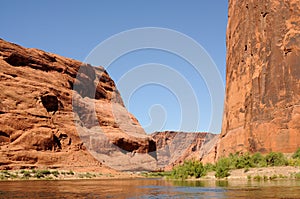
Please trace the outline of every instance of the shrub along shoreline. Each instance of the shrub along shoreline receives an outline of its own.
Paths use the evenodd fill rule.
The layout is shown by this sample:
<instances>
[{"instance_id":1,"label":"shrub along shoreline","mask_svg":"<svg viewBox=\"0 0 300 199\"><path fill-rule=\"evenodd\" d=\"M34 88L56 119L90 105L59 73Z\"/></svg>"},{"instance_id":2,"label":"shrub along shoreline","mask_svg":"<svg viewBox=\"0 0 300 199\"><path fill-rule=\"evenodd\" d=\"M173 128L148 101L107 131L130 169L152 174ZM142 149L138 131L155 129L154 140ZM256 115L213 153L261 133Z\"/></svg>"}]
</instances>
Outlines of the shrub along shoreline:
<instances>
[{"instance_id":1,"label":"shrub along shoreline","mask_svg":"<svg viewBox=\"0 0 300 199\"><path fill-rule=\"evenodd\" d=\"M82 173L76 173L71 170L69 171L49 170L47 169L40 170L32 169L30 170L4 170L0 171L0 180L46 180L67 179L71 179L78 178L80 179L97 177L98 175L100 176L103 174L88 173L90 172Z\"/></svg>"},{"instance_id":2,"label":"shrub along shoreline","mask_svg":"<svg viewBox=\"0 0 300 199\"><path fill-rule=\"evenodd\" d=\"M97 179L122 179L137 178L142 176L136 174L132 172L118 172L110 173L88 172L77 172L70 170L69 171L63 170L57 170L49 169L51 170L46 169L40 170L36 169L33 169L29 170L1 170L0 173L0 181L21 180L76 180Z\"/></svg>"},{"instance_id":3,"label":"shrub along shoreline","mask_svg":"<svg viewBox=\"0 0 300 199\"><path fill-rule=\"evenodd\" d=\"M270 152L269 154L263 155L260 153L248 154L250 153L238 154L231 154L227 157L220 158L215 164L209 163L205 165L199 161L186 161L181 165L174 167L171 172L162 172L159 176L164 176L168 179L179 179L184 180L194 178L192 179L197 179L204 178L209 173L214 172L215 179L221 179L229 177L233 172L235 170L243 169L245 174L250 170L254 170L253 168L260 170L263 170L258 168L270 168L269 171L273 167L281 167L285 166L295 167L295 171L288 176L281 174L274 174L271 176L261 175L263 176L257 175L253 176L249 175L247 176L248 180L272 180L282 178L296 179L300 179L300 148L290 157L286 157L283 153L277 152Z\"/></svg>"},{"instance_id":4,"label":"shrub along shoreline","mask_svg":"<svg viewBox=\"0 0 300 199\"><path fill-rule=\"evenodd\" d=\"M143 173L140 176L140 172L136 173L132 172L130 173L122 172L113 174L111 173L82 172L51 170L34 170L36 169L28 170L9 170L11 171L4 170L0 171L0 180L56 180L91 179L118 179L129 178L152 177L163 177L167 179L184 180L200 180L223 179L240 179L241 175L245 179L258 181L263 180L292 179L300 179L300 147L290 158L279 152L271 152L267 155L263 155L259 153L249 154L250 153L238 154L231 154L227 157L220 158L215 164L208 163L204 164L199 161L186 161L182 164L174 167L172 171L164 172L157 172Z\"/></svg>"}]
</instances>

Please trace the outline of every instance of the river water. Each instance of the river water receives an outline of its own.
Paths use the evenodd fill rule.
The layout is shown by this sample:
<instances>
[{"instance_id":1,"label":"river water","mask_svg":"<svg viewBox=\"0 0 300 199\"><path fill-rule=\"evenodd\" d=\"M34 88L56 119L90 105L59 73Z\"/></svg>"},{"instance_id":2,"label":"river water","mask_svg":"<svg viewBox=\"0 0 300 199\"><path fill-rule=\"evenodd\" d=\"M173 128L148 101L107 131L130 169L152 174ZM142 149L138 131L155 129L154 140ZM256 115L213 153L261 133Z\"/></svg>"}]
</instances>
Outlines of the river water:
<instances>
[{"instance_id":1,"label":"river water","mask_svg":"<svg viewBox=\"0 0 300 199\"><path fill-rule=\"evenodd\" d=\"M292 180L284 180L260 182L234 181L200 181L187 182L175 181L167 181L159 179L130 179L126 180L81 180L59 181L4 181L0 182L0 198L121 198L129 198L133 199L138 198L146 199L165 198L175 198L179 199L192 198L258 198L268 199L281 198L283 199L300 198L300 181Z\"/></svg>"}]
</instances>

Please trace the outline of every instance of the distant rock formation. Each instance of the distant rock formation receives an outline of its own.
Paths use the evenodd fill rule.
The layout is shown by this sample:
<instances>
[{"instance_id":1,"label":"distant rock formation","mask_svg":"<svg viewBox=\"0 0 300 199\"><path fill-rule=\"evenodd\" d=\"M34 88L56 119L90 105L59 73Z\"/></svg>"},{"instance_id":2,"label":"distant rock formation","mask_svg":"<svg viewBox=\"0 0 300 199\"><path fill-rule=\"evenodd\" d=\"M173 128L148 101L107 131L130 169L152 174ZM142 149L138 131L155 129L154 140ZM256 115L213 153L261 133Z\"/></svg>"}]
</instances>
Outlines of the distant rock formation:
<instances>
[{"instance_id":1,"label":"distant rock formation","mask_svg":"<svg viewBox=\"0 0 300 199\"><path fill-rule=\"evenodd\" d=\"M157 152L156 152L158 164L158 168L162 168L167 170L172 168L175 165L182 163L186 160L193 159L198 160L206 154L211 149L208 147L214 147L215 142L211 144L213 140L216 141L219 135L203 132L193 132L189 133L183 132L165 131L163 132L156 132L150 135L156 141Z\"/></svg>"},{"instance_id":2,"label":"distant rock formation","mask_svg":"<svg viewBox=\"0 0 300 199\"><path fill-rule=\"evenodd\" d=\"M229 0L229 4L227 38L227 60L226 83L226 93L225 106L222 131L216 150L216 157L220 157L231 153L247 151L252 152L260 152L264 153L269 151L294 152L300 145L300 0L284 0L280 1L274 0Z\"/></svg>"},{"instance_id":3,"label":"distant rock formation","mask_svg":"<svg viewBox=\"0 0 300 199\"><path fill-rule=\"evenodd\" d=\"M144 170L156 169L156 161L155 156L156 146L154 141L144 131L134 116L127 112L113 81L102 67L93 67L87 64L50 53L35 49L24 48L18 45L10 43L0 39L0 161L0 169L30 168L37 167L47 167L69 169L77 169L84 168L84 170L105 168L105 165L116 169L129 170L139 169ZM147 154L154 151L152 156Z\"/></svg>"}]
</instances>

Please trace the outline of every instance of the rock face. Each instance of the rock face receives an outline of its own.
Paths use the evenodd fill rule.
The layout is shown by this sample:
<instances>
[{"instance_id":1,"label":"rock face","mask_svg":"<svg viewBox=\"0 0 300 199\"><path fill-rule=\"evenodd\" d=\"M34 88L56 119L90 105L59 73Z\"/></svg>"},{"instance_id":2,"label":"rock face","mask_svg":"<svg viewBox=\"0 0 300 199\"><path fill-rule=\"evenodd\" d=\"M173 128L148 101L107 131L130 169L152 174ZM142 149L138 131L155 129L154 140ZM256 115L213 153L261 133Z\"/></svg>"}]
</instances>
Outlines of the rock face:
<instances>
[{"instance_id":1,"label":"rock face","mask_svg":"<svg viewBox=\"0 0 300 199\"><path fill-rule=\"evenodd\" d=\"M190 133L182 132L167 131L163 132L156 132L150 135L155 140L157 149L157 154L156 152L158 163L158 167L162 169L166 169L166 170L170 169L175 165L182 163L184 160L193 159L197 160L206 154L206 150L210 152L210 148L208 148L212 140L217 140L214 138L218 138L218 135L209 133L201 132L196 132ZM214 147L214 143L210 146Z\"/></svg>"},{"instance_id":2,"label":"rock face","mask_svg":"<svg viewBox=\"0 0 300 199\"><path fill-rule=\"evenodd\" d=\"M0 161L0 169L6 169L40 167L47 167L71 169L105 168L103 164L119 170L121 164L123 169L155 169L156 163L155 158L147 154L156 150L155 142L146 134L138 122L125 108L113 81L102 67L96 67L36 49L27 49L0 39Z\"/></svg>"},{"instance_id":3,"label":"rock face","mask_svg":"<svg viewBox=\"0 0 300 199\"><path fill-rule=\"evenodd\" d=\"M217 157L243 151L260 152L278 151L283 152L294 152L300 145L300 49L300 0L285 0L281 1L271 0L229 0L229 15L227 31L227 50L226 93L225 106L222 131L217 147Z\"/></svg>"}]
</instances>

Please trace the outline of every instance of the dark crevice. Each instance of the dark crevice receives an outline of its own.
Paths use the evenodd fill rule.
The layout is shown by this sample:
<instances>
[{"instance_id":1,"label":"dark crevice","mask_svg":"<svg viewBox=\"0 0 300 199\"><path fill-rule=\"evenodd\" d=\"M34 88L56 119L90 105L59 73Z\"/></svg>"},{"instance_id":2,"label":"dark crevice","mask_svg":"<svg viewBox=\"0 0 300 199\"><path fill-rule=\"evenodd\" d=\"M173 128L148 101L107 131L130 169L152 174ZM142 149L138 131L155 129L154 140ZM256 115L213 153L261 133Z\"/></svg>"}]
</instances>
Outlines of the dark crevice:
<instances>
[{"instance_id":1,"label":"dark crevice","mask_svg":"<svg viewBox=\"0 0 300 199\"><path fill-rule=\"evenodd\" d=\"M41 96L41 100L44 107L46 108L47 112L53 112L55 113L58 109L59 105L59 101L57 97L54 95L43 95L45 96Z\"/></svg>"},{"instance_id":2,"label":"dark crevice","mask_svg":"<svg viewBox=\"0 0 300 199\"><path fill-rule=\"evenodd\" d=\"M115 145L128 152L132 152L139 149L140 146L139 143L135 142L131 142L127 140L123 139L125 138L121 138L112 143L116 144Z\"/></svg>"},{"instance_id":3,"label":"dark crevice","mask_svg":"<svg viewBox=\"0 0 300 199\"><path fill-rule=\"evenodd\" d=\"M0 131L0 136L5 136L3 137L11 138L9 137L11 136L6 133L2 131Z\"/></svg>"},{"instance_id":4,"label":"dark crevice","mask_svg":"<svg viewBox=\"0 0 300 199\"><path fill-rule=\"evenodd\" d=\"M15 74L8 73L4 72L4 74L8 75L14 78L18 76Z\"/></svg>"},{"instance_id":5,"label":"dark crevice","mask_svg":"<svg viewBox=\"0 0 300 199\"><path fill-rule=\"evenodd\" d=\"M263 18L264 18L270 13L267 12L261 12Z\"/></svg>"},{"instance_id":6,"label":"dark crevice","mask_svg":"<svg viewBox=\"0 0 300 199\"><path fill-rule=\"evenodd\" d=\"M292 49L290 48L284 48L284 54L286 55L292 52Z\"/></svg>"},{"instance_id":7,"label":"dark crevice","mask_svg":"<svg viewBox=\"0 0 300 199\"><path fill-rule=\"evenodd\" d=\"M30 62L30 57L25 57L22 55L16 53L12 53L9 57L3 59L7 62L7 63L13 66L25 66L29 64Z\"/></svg>"},{"instance_id":8,"label":"dark crevice","mask_svg":"<svg viewBox=\"0 0 300 199\"><path fill-rule=\"evenodd\" d=\"M68 80L69 88L73 89L73 80Z\"/></svg>"},{"instance_id":9,"label":"dark crevice","mask_svg":"<svg viewBox=\"0 0 300 199\"><path fill-rule=\"evenodd\" d=\"M61 139L65 139L69 136L67 134L61 133L59 136L60 141Z\"/></svg>"},{"instance_id":10,"label":"dark crevice","mask_svg":"<svg viewBox=\"0 0 300 199\"><path fill-rule=\"evenodd\" d=\"M62 149L61 142L60 144L60 139L56 136L54 134L54 138L52 139L54 139L55 147L59 147L57 148Z\"/></svg>"},{"instance_id":11,"label":"dark crevice","mask_svg":"<svg viewBox=\"0 0 300 199\"><path fill-rule=\"evenodd\" d=\"M50 62L57 62L57 61L55 56L51 56L46 53L44 53L43 58L44 58Z\"/></svg>"}]
</instances>

